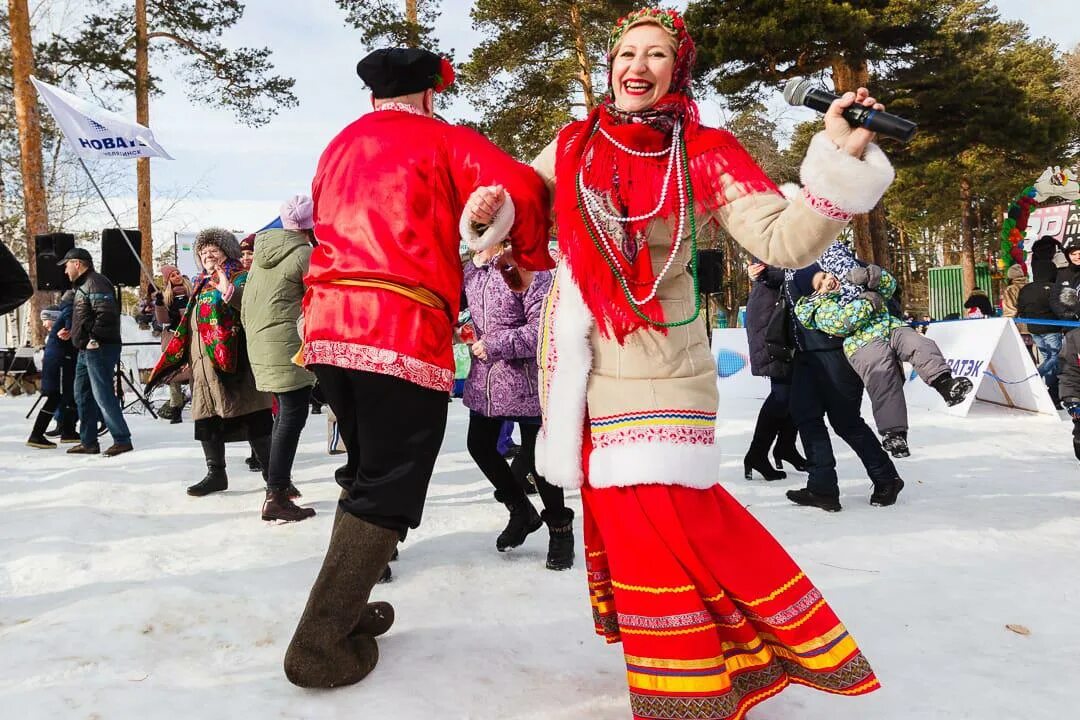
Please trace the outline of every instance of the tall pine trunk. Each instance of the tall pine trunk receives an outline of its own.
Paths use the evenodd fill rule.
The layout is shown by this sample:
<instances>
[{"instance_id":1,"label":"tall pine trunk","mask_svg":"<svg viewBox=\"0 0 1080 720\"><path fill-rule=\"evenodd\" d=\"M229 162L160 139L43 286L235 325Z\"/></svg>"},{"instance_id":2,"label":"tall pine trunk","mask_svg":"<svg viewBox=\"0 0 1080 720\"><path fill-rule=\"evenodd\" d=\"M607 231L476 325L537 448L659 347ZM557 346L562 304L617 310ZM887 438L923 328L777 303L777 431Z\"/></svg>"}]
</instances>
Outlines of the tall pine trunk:
<instances>
[{"instance_id":1,"label":"tall pine trunk","mask_svg":"<svg viewBox=\"0 0 1080 720\"><path fill-rule=\"evenodd\" d=\"M971 183L969 177L961 177L960 188L961 205L960 209L961 229L961 256L963 293L966 298L970 295L976 285L974 241L971 217ZM989 292L989 288L984 289Z\"/></svg>"},{"instance_id":2,"label":"tall pine trunk","mask_svg":"<svg viewBox=\"0 0 1080 720\"><path fill-rule=\"evenodd\" d=\"M854 235L856 256L865 261L884 266L888 265L888 244L884 206L880 203L866 215L857 215L852 222L852 228ZM854 92L860 87L867 87L869 83L869 73L865 58L854 63L842 58L837 58L832 65L834 85L837 93Z\"/></svg>"},{"instance_id":3,"label":"tall pine trunk","mask_svg":"<svg viewBox=\"0 0 1080 720\"><path fill-rule=\"evenodd\" d=\"M419 43L418 34L418 19L417 0L406 0L405 5L405 16L409 26L409 31L408 46L413 48L417 47Z\"/></svg>"},{"instance_id":4,"label":"tall pine trunk","mask_svg":"<svg viewBox=\"0 0 1080 720\"><path fill-rule=\"evenodd\" d=\"M148 49L149 45L148 34L146 0L135 0L135 70L136 122L149 128L149 90L150 82ZM153 271L153 252L150 175L150 158L137 158L137 193L138 225L142 237L140 255L144 265L148 270ZM140 283L144 291L149 281L143 276Z\"/></svg>"},{"instance_id":5,"label":"tall pine trunk","mask_svg":"<svg viewBox=\"0 0 1080 720\"><path fill-rule=\"evenodd\" d=\"M27 0L8 0L11 46L13 87L20 152L20 166L22 179L27 253L30 280L36 288L37 271L35 235L47 233L49 229L43 170L40 121L35 91L28 78L34 73L33 49ZM35 346L43 345L44 335L42 324L37 321L41 310L50 300L50 293L36 290L31 298L30 321L31 340Z\"/></svg>"},{"instance_id":6,"label":"tall pine trunk","mask_svg":"<svg viewBox=\"0 0 1080 720\"><path fill-rule=\"evenodd\" d=\"M586 112L590 112L597 106L592 81L592 71L593 67L589 55L582 22L580 5L576 2L572 2L570 9L570 22L574 37L575 52L578 68L578 77L582 87Z\"/></svg>"}]
</instances>

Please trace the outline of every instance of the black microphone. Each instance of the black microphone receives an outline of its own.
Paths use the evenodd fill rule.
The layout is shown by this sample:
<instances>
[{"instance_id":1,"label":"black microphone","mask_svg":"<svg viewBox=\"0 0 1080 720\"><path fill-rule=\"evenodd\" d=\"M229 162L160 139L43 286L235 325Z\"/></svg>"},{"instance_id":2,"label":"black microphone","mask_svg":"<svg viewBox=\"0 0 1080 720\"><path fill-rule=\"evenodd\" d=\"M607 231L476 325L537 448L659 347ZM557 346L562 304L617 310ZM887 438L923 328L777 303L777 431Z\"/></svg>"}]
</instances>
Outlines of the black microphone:
<instances>
[{"instance_id":1,"label":"black microphone","mask_svg":"<svg viewBox=\"0 0 1080 720\"><path fill-rule=\"evenodd\" d=\"M879 134L896 139L902 142L908 142L917 131L917 124L895 115L858 105L853 105L843 110L843 116L852 127L863 127ZM791 106L804 106L825 113L838 96L820 87L814 87L810 79L792 78L786 84L783 91L784 98Z\"/></svg>"}]
</instances>

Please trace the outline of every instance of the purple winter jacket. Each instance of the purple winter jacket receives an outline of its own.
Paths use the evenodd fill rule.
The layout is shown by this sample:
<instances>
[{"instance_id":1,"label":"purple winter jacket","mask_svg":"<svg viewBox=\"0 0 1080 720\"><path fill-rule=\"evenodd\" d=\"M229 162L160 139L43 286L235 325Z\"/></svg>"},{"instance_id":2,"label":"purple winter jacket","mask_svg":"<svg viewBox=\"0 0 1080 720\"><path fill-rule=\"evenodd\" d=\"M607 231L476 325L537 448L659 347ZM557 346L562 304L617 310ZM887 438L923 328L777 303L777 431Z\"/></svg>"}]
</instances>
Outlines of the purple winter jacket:
<instances>
[{"instance_id":1,"label":"purple winter jacket","mask_svg":"<svg viewBox=\"0 0 1080 720\"><path fill-rule=\"evenodd\" d=\"M537 272L530 286L522 293L514 293L491 266L477 267L470 261L464 267L464 289L478 340L483 340L488 356L487 362L482 362L474 356L464 389L463 402L471 410L488 417L539 417L537 349L540 318L543 303L551 284L551 273L546 271Z\"/></svg>"}]
</instances>

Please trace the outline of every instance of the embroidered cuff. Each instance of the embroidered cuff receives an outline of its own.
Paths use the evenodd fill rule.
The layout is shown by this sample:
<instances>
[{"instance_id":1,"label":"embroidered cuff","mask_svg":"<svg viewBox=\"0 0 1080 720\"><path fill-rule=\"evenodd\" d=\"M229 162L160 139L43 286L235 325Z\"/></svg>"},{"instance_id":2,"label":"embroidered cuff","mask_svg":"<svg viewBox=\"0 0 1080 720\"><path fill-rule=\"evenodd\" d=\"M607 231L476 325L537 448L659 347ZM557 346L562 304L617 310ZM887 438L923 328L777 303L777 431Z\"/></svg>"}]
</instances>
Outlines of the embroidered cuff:
<instances>
[{"instance_id":1,"label":"embroidered cuff","mask_svg":"<svg viewBox=\"0 0 1080 720\"><path fill-rule=\"evenodd\" d=\"M801 167L800 174L805 197L812 208L828 217L834 217L835 213L852 215L868 212L876 205L893 180L895 173L885 154L874 144L870 144L865 151L862 159L857 159L835 145L824 132L820 132L812 139Z\"/></svg>"},{"instance_id":2,"label":"embroidered cuff","mask_svg":"<svg viewBox=\"0 0 1080 720\"><path fill-rule=\"evenodd\" d=\"M480 234L475 230L469 218L463 212L459 222L459 230L461 237L469 248L475 252L483 251L506 239L513 225L516 215L514 204L511 197L507 192L504 204L497 212L491 224Z\"/></svg>"},{"instance_id":3,"label":"embroidered cuff","mask_svg":"<svg viewBox=\"0 0 1080 720\"><path fill-rule=\"evenodd\" d=\"M830 200L813 195L809 190L803 187L802 194L804 201L812 210L825 217L839 222L848 223L854 217L853 213L845 211L838 207Z\"/></svg>"}]
</instances>

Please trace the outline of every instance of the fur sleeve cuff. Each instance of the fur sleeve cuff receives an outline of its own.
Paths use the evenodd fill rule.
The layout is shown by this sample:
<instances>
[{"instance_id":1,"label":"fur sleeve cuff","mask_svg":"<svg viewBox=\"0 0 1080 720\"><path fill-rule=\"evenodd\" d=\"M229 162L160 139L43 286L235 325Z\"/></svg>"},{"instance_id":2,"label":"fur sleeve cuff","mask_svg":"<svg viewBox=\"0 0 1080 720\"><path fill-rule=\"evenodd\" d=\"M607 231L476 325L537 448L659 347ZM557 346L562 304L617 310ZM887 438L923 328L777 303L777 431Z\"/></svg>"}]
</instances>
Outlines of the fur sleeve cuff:
<instances>
[{"instance_id":1,"label":"fur sleeve cuff","mask_svg":"<svg viewBox=\"0 0 1080 720\"><path fill-rule=\"evenodd\" d=\"M506 239L509 234L515 220L516 214L514 204L511 197L507 192L503 206L498 210L492 223L481 233L477 233L469 219L463 211L459 224L459 230L462 238L470 249L475 252L483 251Z\"/></svg>"},{"instance_id":2,"label":"fur sleeve cuff","mask_svg":"<svg viewBox=\"0 0 1080 720\"><path fill-rule=\"evenodd\" d=\"M886 156L877 145L871 144L867 147L861 160L853 157L833 144L824 132L819 132L811 141L800 171L801 181L808 196L819 199L849 213L856 214L869 212L878 202L893 180L895 173Z\"/></svg>"}]
</instances>

